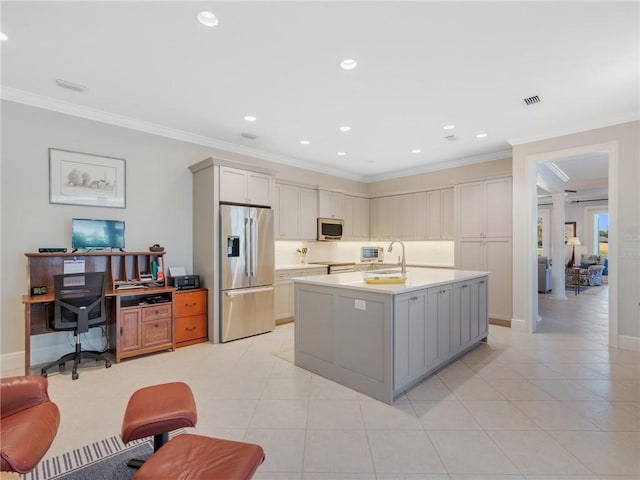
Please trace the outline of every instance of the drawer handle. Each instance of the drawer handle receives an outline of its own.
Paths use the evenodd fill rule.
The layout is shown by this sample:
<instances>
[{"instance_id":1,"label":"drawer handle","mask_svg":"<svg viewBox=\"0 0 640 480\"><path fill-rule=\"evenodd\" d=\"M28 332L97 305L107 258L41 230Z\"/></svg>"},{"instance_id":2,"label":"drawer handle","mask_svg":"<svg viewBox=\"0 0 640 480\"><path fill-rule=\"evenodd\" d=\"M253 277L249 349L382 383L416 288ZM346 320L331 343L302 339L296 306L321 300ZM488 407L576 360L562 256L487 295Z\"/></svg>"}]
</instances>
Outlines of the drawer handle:
<instances>
[{"instance_id":1,"label":"drawer handle","mask_svg":"<svg viewBox=\"0 0 640 480\"><path fill-rule=\"evenodd\" d=\"M155 328L159 328L159 324L155 324Z\"/></svg>"},{"instance_id":2,"label":"drawer handle","mask_svg":"<svg viewBox=\"0 0 640 480\"><path fill-rule=\"evenodd\" d=\"M197 302L195 302L191 303L185 304L185 307L191 308L189 307L195 307L197 304Z\"/></svg>"},{"instance_id":3,"label":"drawer handle","mask_svg":"<svg viewBox=\"0 0 640 480\"><path fill-rule=\"evenodd\" d=\"M485 281L481 281L478 283L482 284L485 284Z\"/></svg>"},{"instance_id":4,"label":"drawer handle","mask_svg":"<svg viewBox=\"0 0 640 480\"><path fill-rule=\"evenodd\" d=\"M462 288L467 288L468 286L469 285L465 284L460 287Z\"/></svg>"},{"instance_id":5,"label":"drawer handle","mask_svg":"<svg viewBox=\"0 0 640 480\"><path fill-rule=\"evenodd\" d=\"M196 330L197 327L195 326L191 326L193 327L185 327L185 330L189 332L191 332L195 330Z\"/></svg>"}]
</instances>

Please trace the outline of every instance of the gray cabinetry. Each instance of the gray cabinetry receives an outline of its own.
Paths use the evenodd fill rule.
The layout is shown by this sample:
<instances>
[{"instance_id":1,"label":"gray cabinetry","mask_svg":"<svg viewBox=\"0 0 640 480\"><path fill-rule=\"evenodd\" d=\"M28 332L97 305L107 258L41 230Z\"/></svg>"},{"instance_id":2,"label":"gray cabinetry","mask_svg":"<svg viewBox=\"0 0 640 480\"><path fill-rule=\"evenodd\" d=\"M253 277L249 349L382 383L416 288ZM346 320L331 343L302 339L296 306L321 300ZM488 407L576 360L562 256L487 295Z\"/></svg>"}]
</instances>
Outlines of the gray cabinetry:
<instances>
[{"instance_id":1,"label":"gray cabinetry","mask_svg":"<svg viewBox=\"0 0 640 480\"><path fill-rule=\"evenodd\" d=\"M426 290L398 295L394 299L394 341L393 345L394 375L394 391L395 395L411 387L487 336L487 278L483 277L462 282L430 288Z\"/></svg>"},{"instance_id":2,"label":"gray cabinetry","mask_svg":"<svg viewBox=\"0 0 640 480\"><path fill-rule=\"evenodd\" d=\"M427 296L424 292L399 295L394 301L394 389L404 386L422 375L426 368L427 322Z\"/></svg>"},{"instance_id":3,"label":"gray cabinetry","mask_svg":"<svg viewBox=\"0 0 640 480\"><path fill-rule=\"evenodd\" d=\"M450 285L441 286L428 289L427 328L427 365L430 369L435 368L443 363L450 358L452 352L451 331L451 304L452 298Z\"/></svg>"},{"instance_id":4,"label":"gray cabinetry","mask_svg":"<svg viewBox=\"0 0 640 480\"><path fill-rule=\"evenodd\" d=\"M486 276L457 275L444 283L441 274L423 273L409 272L417 279L421 275L434 276L437 280L421 288L409 288L404 291L375 289L382 286L365 286L359 273L343 274L339 284L332 283L331 274L315 280L300 278L295 281L296 322L295 361L297 365L387 403L470 349L486 337L487 329L486 298L487 292Z\"/></svg>"},{"instance_id":5,"label":"gray cabinetry","mask_svg":"<svg viewBox=\"0 0 640 480\"><path fill-rule=\"evenodd\" d=\"M485 278L456 283L453 287L453 297L452 306L453 310L452 321L452 346L454 353L463 349L471 342L475 341L479 338L484 338L487 334L487 280Z\"/></svg>"}]
</instances>

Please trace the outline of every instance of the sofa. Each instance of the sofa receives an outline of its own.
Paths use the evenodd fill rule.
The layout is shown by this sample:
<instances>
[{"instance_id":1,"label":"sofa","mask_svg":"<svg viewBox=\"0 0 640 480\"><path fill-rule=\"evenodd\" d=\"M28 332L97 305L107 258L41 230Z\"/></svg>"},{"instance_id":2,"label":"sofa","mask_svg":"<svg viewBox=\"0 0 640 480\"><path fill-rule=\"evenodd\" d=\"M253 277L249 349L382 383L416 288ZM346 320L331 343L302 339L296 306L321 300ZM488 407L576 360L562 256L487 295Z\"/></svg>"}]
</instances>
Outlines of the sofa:
<instances>
[{"instance_id":1,"label":"sofa","mask_svg":"<svg viewBox=\"0 0 640 480\"><path fill-rule=\"evenodd\" d=\"M579 282L577 280L578 272L580 277L579 286L598 286L602 285L602 276L605 269L605 258L600 255L586 254L581 254L580 259L580 263L576 265L574 269L567 269L566 272L565 281L566 285L571 286L575 285Z\"/></svg>"},{"instance_id":2,"label":"sofa","mask_svg":"<svg viewBox=\"0 0 640 480\"><path fill-rule=\"evenodd\" d=\"M0 446L1 470L23 473L31 471L44 456L55 438L59 426L60 416L58 407L49 399L47 379L40 376L19 376L3 378L0 382Z\"/></svg>"}]
</instances>

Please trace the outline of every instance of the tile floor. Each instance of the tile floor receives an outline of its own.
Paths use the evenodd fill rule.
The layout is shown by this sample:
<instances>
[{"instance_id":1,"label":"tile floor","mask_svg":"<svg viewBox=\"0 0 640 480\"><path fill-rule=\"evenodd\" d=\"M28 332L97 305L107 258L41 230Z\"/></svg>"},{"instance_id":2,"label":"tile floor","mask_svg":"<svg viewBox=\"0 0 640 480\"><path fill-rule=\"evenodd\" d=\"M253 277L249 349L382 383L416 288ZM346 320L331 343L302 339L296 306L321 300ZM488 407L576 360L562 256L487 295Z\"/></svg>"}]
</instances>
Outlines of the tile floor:
<instances>
[{"instance_id":1,"label":"tile floor","mask_svg":"<svg viewBox=\"0 0 640 480\"><path fill-rule=\"evenodd\" d=\"M50 375L50 395L61 408L61 427L49 456L119 433L125 404L132 392L145 385L178 380L187 382L194 390L199 412L197 433L258 443L266 450L266 460L255 475L256 479L475 479L548 479L585 479L628 480L640 478L640 353L607 348L607 286L593 288L562 303L540 295L540 310L545 319L541 334L523 335L504 327L490 326L489 341L430 378L389 406L294 366L290 361L294 335L293 324L278 327L273 333L221 345L202 344L122 362L110 368L82 368L79 381L71 381L69 373Z\"/></svg>"}]
</instances>

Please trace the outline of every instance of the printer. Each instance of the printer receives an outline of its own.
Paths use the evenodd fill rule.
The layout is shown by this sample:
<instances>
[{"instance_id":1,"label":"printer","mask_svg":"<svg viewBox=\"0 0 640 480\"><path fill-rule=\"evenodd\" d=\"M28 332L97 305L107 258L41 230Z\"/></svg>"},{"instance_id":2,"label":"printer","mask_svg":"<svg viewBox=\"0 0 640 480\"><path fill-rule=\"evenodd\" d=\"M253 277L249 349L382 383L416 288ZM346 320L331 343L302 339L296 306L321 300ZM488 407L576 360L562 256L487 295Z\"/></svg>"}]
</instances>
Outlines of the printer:
<instances>
[{"instance_id":1,"label":"printer","mask_svg":"<svg viewBox=\"0 0 640 480\"><path fill-rule=\"evenodd\" d=\"M168 276L168 285L173 286L178 290L183 290L196 289L200 288L200 275L181 275L177 276Z\"/></svg>"}]
</instances>

